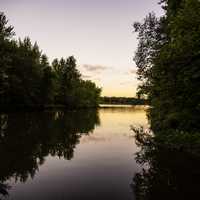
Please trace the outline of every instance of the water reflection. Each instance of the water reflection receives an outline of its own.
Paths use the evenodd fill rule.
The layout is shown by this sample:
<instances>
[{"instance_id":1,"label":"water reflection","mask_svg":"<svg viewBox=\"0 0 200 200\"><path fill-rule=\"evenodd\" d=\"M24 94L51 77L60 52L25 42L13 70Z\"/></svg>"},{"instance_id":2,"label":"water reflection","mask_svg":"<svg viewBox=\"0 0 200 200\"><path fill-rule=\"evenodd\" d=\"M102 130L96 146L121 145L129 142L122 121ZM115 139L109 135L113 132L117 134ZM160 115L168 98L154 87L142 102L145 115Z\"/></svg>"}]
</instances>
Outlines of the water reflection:
<instances>
[{"instance_id":1,"label":"water reflection","mask_svg":"<svg viewBox=\"0 0 200 200\"><path fill-rule=\"evenodd\" d=\"M136 199L141 200L154 200L161 199L165 200L174 199L178 200L191 199L198 199L200 195L200 155L193 153L184 151L184 149L180 148L168 148L168 145L164 146L160 139L160 137L156 136L153 139L144 133L143 133L136 137L137 144L141 149L136 155L136 160L139 164L143 166L140 172L135 174L132 185L136 196Z\"/></svg>"},{"instance_id":2,"label":"water reflection","mask_svg":"<svg viewBox=\"0 0 200 200\"><path fill-rule=\"evenodd\" d=\"M100 124L98 113L96 110L86 110L82 111L58 112L29 113L3 114L0 115L0 156L1 160L0 169L0 197L3 196L8 195L8 191L10 186L6 184L6 181L12 178L16 181L25 182L29 177L33 178L35 174L39 170L39 166L45 162L45 159L48 155L62 157L69 160L73 158L74 150L80 139L83 134L87 135L93 131L95 127Z\"/></svg>"}]
</instances>

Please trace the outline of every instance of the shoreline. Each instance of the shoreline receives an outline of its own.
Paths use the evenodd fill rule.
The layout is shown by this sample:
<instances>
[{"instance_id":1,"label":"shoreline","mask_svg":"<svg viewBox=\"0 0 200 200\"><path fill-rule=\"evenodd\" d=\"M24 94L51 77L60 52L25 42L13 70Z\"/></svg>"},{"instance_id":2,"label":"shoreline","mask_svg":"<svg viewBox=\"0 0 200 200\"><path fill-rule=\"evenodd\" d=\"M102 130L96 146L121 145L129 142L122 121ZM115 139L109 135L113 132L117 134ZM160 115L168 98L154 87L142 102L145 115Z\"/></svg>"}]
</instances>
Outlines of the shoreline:
<instances>
[{"instance_id":1,"label":"shoreline","mask_svg":"<svg viewBox=\"0 0 200 200\"><path fill-rule=\"evenodd\" d=\"M113 108L128 108L144 106L145 107L149 105L137 105L119 104L100 104L97 106L83 107L79 106L75 107L70 107L62 105L44 105L32 106L18 105L12 106L8 105L4 106L0 106L0 112L10 112L17 111L15 112L26 111L30 112L39 111L46 111L63 110L80 110L93 109L104 108L102 109Z\"/></svg>"}]
</instances>

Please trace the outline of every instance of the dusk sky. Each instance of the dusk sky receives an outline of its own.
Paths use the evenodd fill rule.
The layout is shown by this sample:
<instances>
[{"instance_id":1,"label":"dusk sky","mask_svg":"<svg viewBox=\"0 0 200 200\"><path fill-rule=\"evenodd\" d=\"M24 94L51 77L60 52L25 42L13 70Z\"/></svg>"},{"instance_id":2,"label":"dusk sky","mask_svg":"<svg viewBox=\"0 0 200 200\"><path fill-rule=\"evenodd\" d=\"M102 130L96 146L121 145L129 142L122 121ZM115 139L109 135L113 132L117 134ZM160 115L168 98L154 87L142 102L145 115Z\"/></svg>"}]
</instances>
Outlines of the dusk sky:
<instances>
[{"instance_id":1,"label":"dusk sky","mask_svg":"<svg viewBox=\"0 0 200 200\"><path fill-rule=\"evenodd\" d=\"M133 34L133 30L132 25L134 21L141 21L148 12L154 11L158 16L162 14L162 10L155 0L0 0L0 11L4 12L9 20L9 24L12 24L15 28L16 37L22 37L29 36L33 42L37 41L40 47L48 57L51 62L55 57L59 58L74 55L77 60L78 68L83 75L83 79L88 79L94 81L98 86L103 88L102 96L135 96L137 81L135 73L136 69L133 60L134 53L137 46L136 34Z\"/></svg>"}]
</instances>

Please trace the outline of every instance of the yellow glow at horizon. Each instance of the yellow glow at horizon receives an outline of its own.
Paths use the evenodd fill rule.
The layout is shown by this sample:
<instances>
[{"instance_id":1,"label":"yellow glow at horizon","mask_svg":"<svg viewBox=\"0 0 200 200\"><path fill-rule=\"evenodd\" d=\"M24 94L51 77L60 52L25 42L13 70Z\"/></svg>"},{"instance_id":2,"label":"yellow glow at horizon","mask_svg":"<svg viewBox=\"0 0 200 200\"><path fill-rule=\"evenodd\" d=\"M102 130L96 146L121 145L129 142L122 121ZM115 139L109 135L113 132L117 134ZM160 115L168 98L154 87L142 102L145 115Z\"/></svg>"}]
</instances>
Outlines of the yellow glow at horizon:
<instances>
[{"instance_id":1,"label":"yellow glow at horizon","mask_svg":"<svg viewBox=\"0 0 200 200\"><path fill-rule=\"evenodd\" d=\"M132 85L128 86L120 87L119 88L117 84L115 88L114 86L112 87L108 87L102 88L102 92L101 96L109 96L124 97L135 97L136 95L136 87Z\"/></svg>"}]
</instances>

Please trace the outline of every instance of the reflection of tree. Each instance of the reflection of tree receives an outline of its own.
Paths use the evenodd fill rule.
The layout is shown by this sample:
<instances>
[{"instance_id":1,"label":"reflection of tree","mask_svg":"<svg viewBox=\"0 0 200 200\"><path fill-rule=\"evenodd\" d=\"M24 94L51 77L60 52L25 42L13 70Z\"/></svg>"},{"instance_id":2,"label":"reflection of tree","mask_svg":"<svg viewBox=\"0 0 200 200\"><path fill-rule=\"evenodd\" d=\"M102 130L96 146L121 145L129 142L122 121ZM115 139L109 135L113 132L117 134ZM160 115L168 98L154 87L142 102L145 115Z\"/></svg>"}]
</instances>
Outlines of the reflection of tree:
<instances>
[{"instance_id":1,"label":"reflection of tree","mask_svg":"<svg viewBox=\"0 0 200 200\"><path fill-rule=\"evenodd\" d=\"M137 143L141 148L140 152L136 153L136 161L144 166L140 173L137 173L134 177L133 182L133 186L136 195L136 199L143 200L153 200L160 199L164 200L175 199L177 200L182 199L195 199L200 196L200 158L199 154L195 154L194 151L187 151L179 146L180 147L174 146L173 148L169 147L172 143L172 141L167 141L165 136L165 141L159 136L153 137L141 132L141 130L136 133L136 137Z\"/></svg>"},{"instance_id":2,"label":"reflection of tree","mask_svg":"<svg viewBox=\"0 0 200 200\"><path fill-rule=\"evenodd\" d=\"M8 189L11 187L9 185L0 183L0 197L3 196L7 196L8 194ZM1 197L0 199L1 200Z\"/></svg>"},{"instance_id":3,"label":"reflection of tree","mask_svg":"<svg viewBox=\"0 0 200 200\"><path fill-rule=\"evenodd\" d=\"M50 155L55 156L63 157L67 159L72 159L75 146L77 145L82 134L87 134L92 131L99 122L98 114L96 110L83 110L81 111L55 112L31 113L3 114L0 115L0 156L1 160L0 171L0 187L0 191L7 191L4 182L10 178L24 182L26 181L29 176L34 177L35 173L38 169L39 165L43 164L46 156Z\"/></svg>"}]
</instances>

